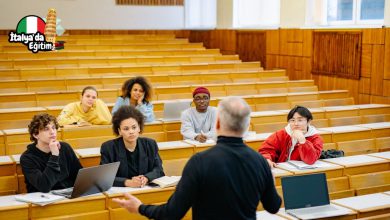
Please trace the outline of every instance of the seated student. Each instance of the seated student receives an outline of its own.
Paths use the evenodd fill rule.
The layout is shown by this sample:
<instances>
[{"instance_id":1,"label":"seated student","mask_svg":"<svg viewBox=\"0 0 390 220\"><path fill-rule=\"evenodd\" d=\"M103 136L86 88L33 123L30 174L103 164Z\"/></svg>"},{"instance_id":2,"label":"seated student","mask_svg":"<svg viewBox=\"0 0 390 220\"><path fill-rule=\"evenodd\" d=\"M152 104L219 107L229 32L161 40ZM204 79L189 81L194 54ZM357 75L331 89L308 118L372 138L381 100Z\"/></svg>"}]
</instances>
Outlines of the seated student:
<instances>
[{"instance_id":1,"label":"seated student","mask_svg":"<svg viewBox=\"0 0 390 220\"><path fill-rule=\"evenodd\" d=\"M139 137L139 134L142 133L144 125L144 117L142 113L132 106L125 105L119 108L114 114L112 120L112 124L113 132L120 137L103 143L101 147L101 160L100 164L110 163L120 161L120 165L114 182L114 186L138 187L142 187L151 181L164 175L162 165L162 161L159 156L157 143L152 139L144 137Z\"/></svg>"},{"instance_id":2,"label":"seated student","mask_svg":"<svg viewBox=\"0 0 390 220\"><path fill-rule=\"evenodd\" d=\"M319 159L323 146L323 141L314 126L311 126L310 123L313 118L311 113L307 108L300 106L295 106L289 113L287 117L288 125L283 129L276 132L265 140L259 150L259 151L267 160L271 167L275 167L277 162L284 162L290 160L300 160L308 164L313 164Z\"/></svg>"},{"instance_id":3,"label":"seated student","mask_svg":"<svg viewBox=\"0 0 390 220\"><path fill-rule=\"evenodd\" d=\"M91 86L87 86L82 90L81 97L81 102L74 102L67 105L63 109L58 117L58 122L60 126L76 124L81 126L86 125L103 125L110 124L111 119L111 115L107 106L103 101L97 98L98 94L97 90Z\"/></svg>"},{"instance_id":4,"label":"seated student","mask_svg":"<svg viewBox=\"0 0 390 220\"><path fill-rule=\"evenodd\" d=\"M26 186L29 193L34 192L48 192L52 190L67 188L73 186L78 172L82 167L71 146L64 142L59 142L57 139L57 134L58 124L55 117L45 113L34 116L28 127L30 138L34 143L28 145L26 151L21 155L20 162L25 179Z\"/></svg>"},{"instance_id":5,"label":"seated student","mask_svg":"<svg viewBox=\"0 0 390 220\"><path fill-rule=\"evenodd\" d=\"M216 138L215 128L216 120L216 107L209 106L210 98L210 93L208 89L204 87L197 87L193 92L193 101L195 104L195 108L190 108L182 112L181 119L181 133L185 139L196 140L203 143L208 139L212 139Z\"/></svg>"},{"instance_id":6,"label":"seated student","mask_svg":"<svg viewBox=\"0 0 390 220\"><path fill-rule=\"evenodd\" d=\"M139 76L128 80L123 83L122 90L122 96L118 97L116 102L112 110L113 115L121 106L125 105L129 105L133 106L143 114L145 118L145 122L151 122L155 120L155 118L153 110L153 106L150 102L151 94L151 86L144 77Z\"/></svg>"}]
</instances>

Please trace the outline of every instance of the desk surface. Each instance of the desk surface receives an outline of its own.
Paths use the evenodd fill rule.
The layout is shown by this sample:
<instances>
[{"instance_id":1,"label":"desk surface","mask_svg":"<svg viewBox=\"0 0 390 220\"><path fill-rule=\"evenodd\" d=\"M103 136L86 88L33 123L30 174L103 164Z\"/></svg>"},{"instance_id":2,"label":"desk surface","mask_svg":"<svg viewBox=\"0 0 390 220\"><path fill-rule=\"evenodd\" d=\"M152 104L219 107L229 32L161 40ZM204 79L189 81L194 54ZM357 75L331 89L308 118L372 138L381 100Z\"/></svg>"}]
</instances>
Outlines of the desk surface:
<instances>
[{"instance_id":1,"label":"desk surface","mask_svg":"<svg viewBox=\"0 0 390 220\"><path fill-rule=\"evenodd\" d=\"M323 161L340 165L346 167L346 168L351 167L367 165L381 163L388 163L388 161L386 159L380 158L364 155L357 155L353 156L341 157L337 158L323 159Z\"/></svg>"},{"instance_id":2,"label":"desk surface","mask_svg":"<svg viewBox=\"0 0 390 220\"><path fill-rule=\"evenodd\" d=\"M261 219L272 220L285 220L288 219L281 216L274 214L270 214L269 212L265 211L257 211L256 214L256 219L263 220Z\"/></svg>"},{"instance_id":3,"label":"desk surface","mask_svg":"<svg viewBox=\"0 0 390 220\"><path fill-rule=\"evenodd\" d=\"M332 163L327 162L319 160L312 165L313 166L317 167L316 168L310 169L299 169L296 167L286 162L280 163L277 164L278 167L285 170L290 172L294 174L312 173L317 172L328 171L341 169L345 168L343 166Z\"/></svg>"},{"instance_id":4,"label":"desk surface","mask_svg":"<svg viewBox=\"0 0 390 220\"><path fill-rule=\"evenodd\" d=\"M283 217L287 219L294 220L300 220L291 215L286 213L285 208L280 208L279 212L276 214ZM356 211L350 209L342 206L336 205L338 204L332 204L338 208L338 209L347 211L349 214L346 215L355 215L357 214ZM325 219L338 219L342 216L335 216L333 217L329 217Z\"/></svg>"},{"instance_id":5,"label":"desk surface","mask_svg":"<svg viewBox=\"0 0 390 220\"><path fill-rule=\"evenodd\" d=\"M334 200L332 200L332 203L338 204L338 205L346 207L359 212L366 212L381 209L390 208L390 196L384 193L374 193L376 194L371 194L365 195L346 198Z\"/></svg>"},{"instance_id":6,"label":"desk surface","mask_svg":"<svg viewBox=\"0 0 390 220\"><path fill-rule=\"evenodd\" d=\"M385 151L387 152L381 152L377 153L367 154L369 156L377 157L385 159L390 160L390 151Z\"/></svg>"},{"instance_id":7,"label":"desk surface","mask_svg":"<svg viewBox=\"0 0 390 220\"><path fill-rule=\"evenodd\" d=\"M8 164L12 164L13 162L10 156L0 156L0 165Z\"/></svg>"}]
</instances>

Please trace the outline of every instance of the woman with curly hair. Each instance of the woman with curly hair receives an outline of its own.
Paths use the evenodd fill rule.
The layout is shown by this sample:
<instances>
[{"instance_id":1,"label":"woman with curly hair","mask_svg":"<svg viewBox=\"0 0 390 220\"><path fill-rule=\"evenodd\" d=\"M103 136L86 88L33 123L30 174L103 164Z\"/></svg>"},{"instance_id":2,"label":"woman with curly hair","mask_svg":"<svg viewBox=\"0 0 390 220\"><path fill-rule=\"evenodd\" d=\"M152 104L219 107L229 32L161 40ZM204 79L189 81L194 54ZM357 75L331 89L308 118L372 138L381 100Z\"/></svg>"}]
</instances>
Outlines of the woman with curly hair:
<instances>
[{"instance_id":1,"label":"woman with curly hair","mask_svg":"<svg viewBox=\"0 0 390 220\"><path fill-rule=\"evenodd\" d=\"M139 137L143 130L144 124L144 117L142 113L132 106L126 106L126 105L119 108L114 114L112 120L112 124L113 132L119 137L117 138L103 143L101 147L101 164L105 164L120 161L120 165L114 182L114 186L139 187L143 187L151 181L164 175L162 165L162 161L158 153L158 147L156 141L152 139L144 137Z\"/></svg>"},{"instance_id":2,"label":"woman with curly hair","mask_svg":"<svg viewBox=\"0 0 390 220\"><path fill-rule=\"evenodd\" d=\"M112 110L113 115L121 106L126 105L134 106L138 110L143 114L145 118L145 122L149 122L154 121L155 117L154 118L153 106L150 102L152 89L150 85L144 77L138 76L125 81L122 87L122 96L118 97L116 102Z\"/></svg>"}]
</instances>

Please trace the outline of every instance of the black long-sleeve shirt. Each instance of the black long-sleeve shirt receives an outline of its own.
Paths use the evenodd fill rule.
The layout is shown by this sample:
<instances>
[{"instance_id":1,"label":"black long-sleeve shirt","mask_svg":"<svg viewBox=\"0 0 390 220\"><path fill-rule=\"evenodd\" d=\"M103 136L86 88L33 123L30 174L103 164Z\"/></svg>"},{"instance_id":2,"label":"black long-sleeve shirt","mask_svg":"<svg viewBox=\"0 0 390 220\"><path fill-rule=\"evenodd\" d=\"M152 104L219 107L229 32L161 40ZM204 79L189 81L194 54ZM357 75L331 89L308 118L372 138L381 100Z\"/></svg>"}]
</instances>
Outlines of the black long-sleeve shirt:
<instances>
[{"instance_id":1,"label":"black long-sleeve shirt","mask_svg":"<svg viewBox=\"0 0 390 220\"><path fill-rule=\"evenodd\" d=\"M148 205L140 205L139 212L143 215L155 219L181 219L191 206L193 219L232 219L236 220L243 219L256 219L256 209L260 200L266 210L271 213L275 213L279 210L281 203L281 199L277 193L274 185L273 178L270 168L266 160L259 154L244 144L242 138L226 137L218 137L217 145L206 151L196 154L189 160L184 169L181 180L177 186L175 191L166 204L158 206Z\"/></svg>"},{"instance_id":2,"label":"black long-sleeve shirt","mask_svg":"<svg viewBox=\"0 0 390 220\"><path fill-rule=\"evenodd\" d=\"M61 148L58 156L53 155L50 153L46 153L38 149L34 143L27 146L27 150L21 155L20 162L25 179L26 187L28 192L48 192L51 190L73 187L78 171L82 167L79 161L70 145L64 142L60 142Z\"/></svg>"}]
</instances>

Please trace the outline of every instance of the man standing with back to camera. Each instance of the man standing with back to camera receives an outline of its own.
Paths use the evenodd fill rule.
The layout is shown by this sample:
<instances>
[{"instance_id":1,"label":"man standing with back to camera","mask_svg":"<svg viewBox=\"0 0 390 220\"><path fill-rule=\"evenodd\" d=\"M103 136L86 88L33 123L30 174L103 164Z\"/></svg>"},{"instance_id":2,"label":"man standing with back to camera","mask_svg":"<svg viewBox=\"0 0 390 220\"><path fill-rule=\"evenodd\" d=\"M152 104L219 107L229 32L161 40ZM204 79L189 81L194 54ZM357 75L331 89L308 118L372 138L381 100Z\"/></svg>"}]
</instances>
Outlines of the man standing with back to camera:
<instances>
[{"instance_id":1,"label":"man standing with back to camera","mask_svg":"<svg viewBox=\"0 0 390 220\"><path fill-rule=\"evenodd\" d=\"M260 200L265 210L271 213L275 213L280 209L281 199L277 193L274 185L272 173L266 160L259 154L244 144L242 137L250 124L250 107L243 99L236 97L228 97L220 102L217 111L216 130L218 137L217 144L208 150L196 154L189 160L184 169L181 180L178 184L175 191L166 204L160 205L145 205L137 198L129 194L124 194L127 199L113 199L122 207L133 213L138 213L152 219L181 219L192 206L192 219L230 219L234 220L245 219L256 220L256 209Z\"/></svg>"}]
</instances>

